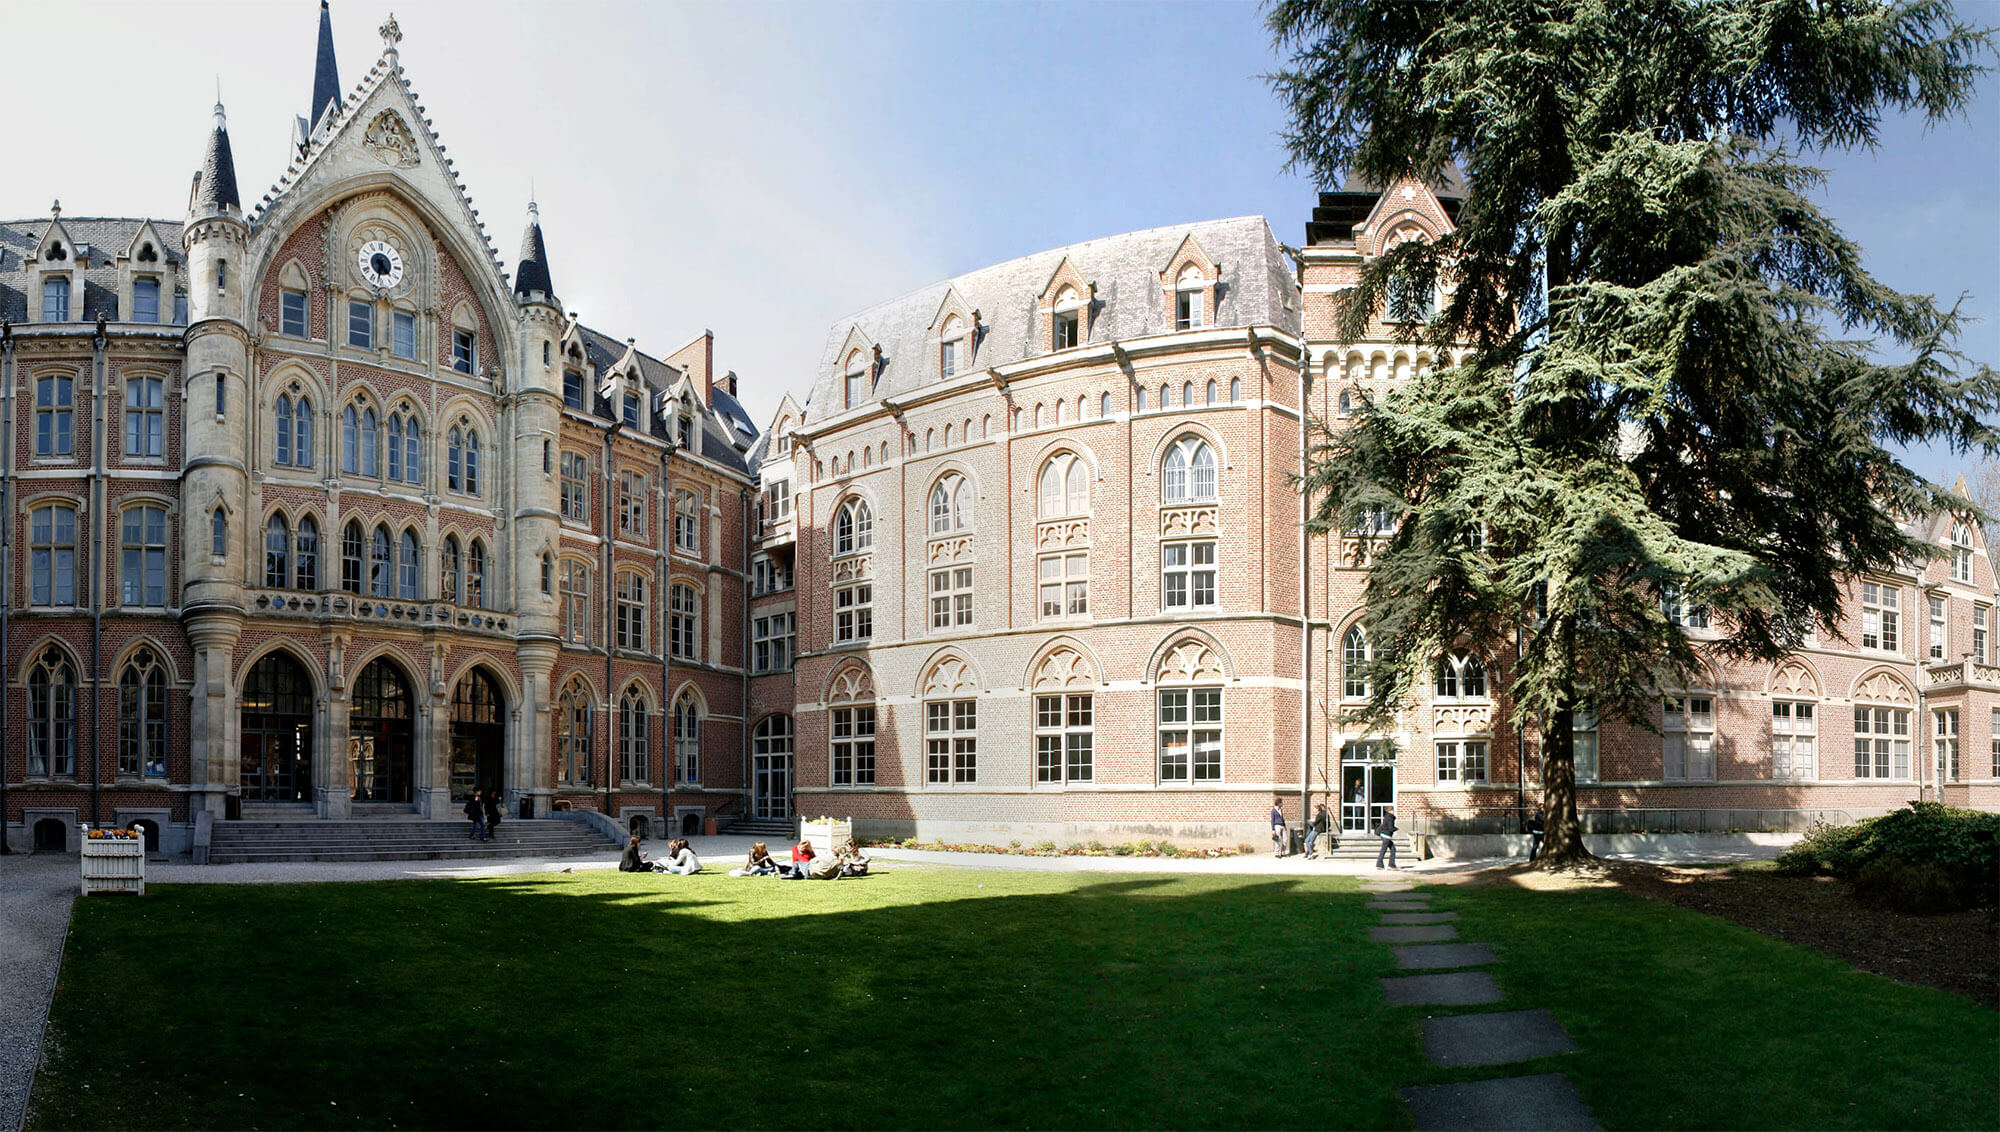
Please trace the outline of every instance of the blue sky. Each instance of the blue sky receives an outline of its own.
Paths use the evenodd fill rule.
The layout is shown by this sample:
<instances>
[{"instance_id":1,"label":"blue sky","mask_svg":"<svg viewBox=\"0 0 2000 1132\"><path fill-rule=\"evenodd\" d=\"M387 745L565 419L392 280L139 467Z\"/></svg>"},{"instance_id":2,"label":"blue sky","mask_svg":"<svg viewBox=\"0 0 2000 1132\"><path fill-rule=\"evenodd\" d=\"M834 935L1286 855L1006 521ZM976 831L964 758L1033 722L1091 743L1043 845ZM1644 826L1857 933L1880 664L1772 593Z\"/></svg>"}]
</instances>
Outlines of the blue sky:
<instances>
[{"instance_id":1,"label":"blue sky","mask_svg":"<svg viewBox=\"0 0 2000 1132\"><path fill-rule=\"evenodd\" d=\"M592 325L663 354L707 328L716 331L718 364L737 371L752 411L766 416L784 390L804 393L833 320L918 286L1007 258L1116 232L1215 217L1264 214L1285 242L1300 242L1316 186L1282 171L1281 108L1258 76L1276 64L1256 5L1194 2L986 3L486 3L397 0L403 63L510 267L531 182L540 202L558 291ZM259 197L282 171L291 119L309 99L316 2L71 3L12 5L5 16L12 44L84 44L13 51L1 86L13 159L0 181L0 217L40 216L60 196L69 215L180 215L220 78L245 196ZM1889 285L1967 299L1969 354L2000 361L2000 82L1989 80L1969 118L1926 132L1920 123L1891 122L1874 153L1830 154L1826 206ZM378 56L385 4L334 0L333 19L342 81L351 88ZM1962 462L1943 453L1913 453L1918 470L1949 483Z\"/></svg>"}]
</instances>

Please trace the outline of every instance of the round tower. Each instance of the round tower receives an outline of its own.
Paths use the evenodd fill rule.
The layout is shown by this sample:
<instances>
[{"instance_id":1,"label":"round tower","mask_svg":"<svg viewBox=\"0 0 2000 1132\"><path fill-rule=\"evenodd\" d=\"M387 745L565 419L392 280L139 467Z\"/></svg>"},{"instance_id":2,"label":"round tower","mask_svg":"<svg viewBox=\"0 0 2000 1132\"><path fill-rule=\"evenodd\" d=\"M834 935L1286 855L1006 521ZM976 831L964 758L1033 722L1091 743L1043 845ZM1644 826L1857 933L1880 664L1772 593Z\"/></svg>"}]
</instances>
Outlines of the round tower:
<instances>
[{"instance_id":1,"label":"round tower","mask_svg":"<svg viewBox=\"0 0 2000 1132\"><path fill-rule=\"evenodd\" d=\"M516 366L513 461L515 511L511 517L515 608L519 633L517 655L530 710L522 713L533 725L519 729L521 742L511 754L519 771L509 782L530 784L522 791L539 817L546 813L547 799L539 784L549 780L548 759L552 671L559 653L555 553L560 541L559 478L562 371L559 357L564 318L552 285L537 205L530 201L514 283L521 355Z\"/></svg>"}]
</instances>

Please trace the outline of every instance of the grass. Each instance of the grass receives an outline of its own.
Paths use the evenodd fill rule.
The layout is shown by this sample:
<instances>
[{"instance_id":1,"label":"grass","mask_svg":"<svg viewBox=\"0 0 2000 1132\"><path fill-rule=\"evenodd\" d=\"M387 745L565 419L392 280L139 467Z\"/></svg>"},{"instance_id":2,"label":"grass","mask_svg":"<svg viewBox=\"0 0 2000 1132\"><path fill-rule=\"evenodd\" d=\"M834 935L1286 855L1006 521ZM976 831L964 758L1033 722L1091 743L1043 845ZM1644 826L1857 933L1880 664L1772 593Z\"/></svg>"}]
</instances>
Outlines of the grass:
<instances>
[{"instance_id":1,"label":"grass","mask_svg":"<svg viewBox=\"0 0 2000 1132\"><path fill-rule=\"evenodd\" d=\"M1582 1052L1510 1069L1435 1070L1421 1059L1421 1010L1385 1008L1375 978L1393 972L1390 948L1365 940L1373 916L1351 878L1127 877L906 868L838 884L589 873L463 881L287 886L152 886L146 899L80 901L33 1101L32 1127L1400 1127L1408 1118L1393 1092L1402 1085L1556 1070L1569 1074L1606 1127L1992 1127L2000 1110L1995 1013L1943 992L1898 985L1719 920L1613 893L1439 889L1435 905L1462 911L1461 934L1496 946L1507 1009L1547 1006L1582 1045Z\"/></svg>"}]
</instances>

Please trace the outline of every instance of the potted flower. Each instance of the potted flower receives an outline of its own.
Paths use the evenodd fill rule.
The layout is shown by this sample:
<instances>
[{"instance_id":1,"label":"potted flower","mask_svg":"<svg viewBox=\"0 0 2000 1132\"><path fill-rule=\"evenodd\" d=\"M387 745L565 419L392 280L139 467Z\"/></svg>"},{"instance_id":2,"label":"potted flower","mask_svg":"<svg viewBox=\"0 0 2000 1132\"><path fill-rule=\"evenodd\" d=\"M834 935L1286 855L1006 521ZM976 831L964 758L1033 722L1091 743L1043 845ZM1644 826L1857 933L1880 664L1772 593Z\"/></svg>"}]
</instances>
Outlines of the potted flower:
<instances>
[{"instance_id":1,"label":"potted flower","mask_svg":"<svg viewBox=\"0 0 2000 1132\"><path fill-rule=\"evenodd\" d=\"M81 852L81 890L83 894L106 892L125 892L143 895L145 886L145 844L143 832L131 829L86 829Z\"/></svg>"},{"instance_id":2,"label":"potted flower","mask_svg":"<svg viewBox=\"0 0 2000 1132\"><path fill-rule=\"evenodd\" d=\"M835 819L828 815L802 822L802 839L811 844L816 853L827 854L835 853L852 839L852 819Z\"/></svg>"}]
</instances>

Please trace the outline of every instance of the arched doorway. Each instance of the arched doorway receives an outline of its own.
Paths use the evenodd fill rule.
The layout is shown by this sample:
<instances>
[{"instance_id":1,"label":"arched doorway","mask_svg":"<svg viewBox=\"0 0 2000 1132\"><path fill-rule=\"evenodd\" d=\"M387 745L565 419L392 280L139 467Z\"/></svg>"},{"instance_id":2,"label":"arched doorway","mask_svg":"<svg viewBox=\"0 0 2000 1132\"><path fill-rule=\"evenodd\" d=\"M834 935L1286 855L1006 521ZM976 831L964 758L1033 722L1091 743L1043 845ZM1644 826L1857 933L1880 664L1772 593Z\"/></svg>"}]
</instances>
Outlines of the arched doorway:
<instances>
[{"instance_id":1,"label":"arched doorway","mask_svg":"<svg viewBox=\"0 0 2000 1132\"><path fill-rule=\"evenodd\" d=\"M790 799L793 756L793 734L792 717L780 714L767 717L758 723L753 734L753 814L758 820L787 820L790 816Z\"/></svg>"},{"instance_id":2,"label":"arched doorway","mask_svg":"<svg viewBox=\"0 0 2000 1132\"><path fill-rule=\"evenodd\" d=\"M408 682L392 662L379 658L366 666L355 681L349 716L352 798L357 801L408 803L413 799L411 777L414 743L414 720L413 699Z\"/></svg>"},{"instance_id":3,"label":"arched doorway","mask_svg":"<svg viewBox=\"0 0 2000 1132\"><path fill-rule=\"evenodd\" d=\"M493 679L483 669L473 668L455 686L452 702L450 754L450 788L453 802L464 802L475 790L498 792L503 787L502 774L505 733L502 712L502 697Z\"/></svg>"},{"instance_id":4,"label":"arched doorway","mask_svg":"<svg viewBox=\"0 0 2000 1132\"><path fill-rule=\"evenodd\" d=\"M241 731L239 781L241 796L246 801L305 802L313 800L311 759L314 695L311 680L298 662L282 652L267 655L252 667L245 681L240 703Z\"/></svg>"}]
</instances>

